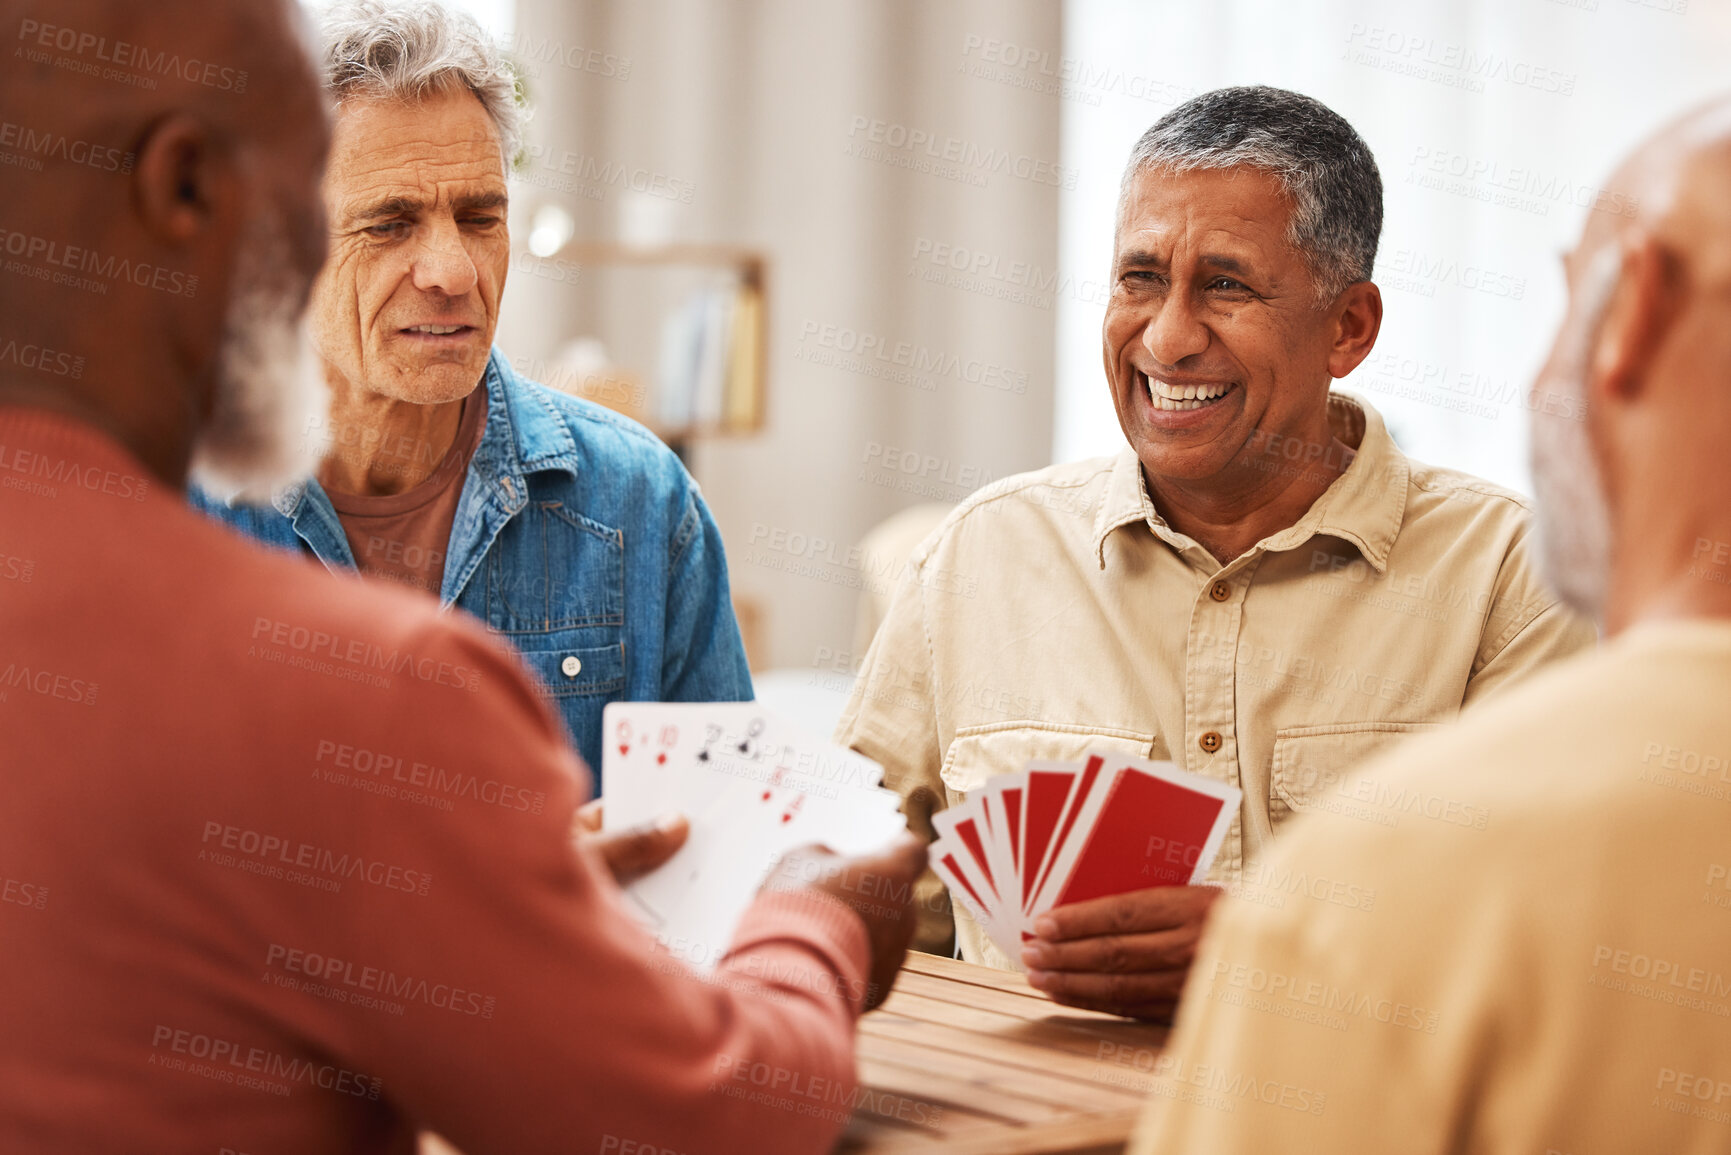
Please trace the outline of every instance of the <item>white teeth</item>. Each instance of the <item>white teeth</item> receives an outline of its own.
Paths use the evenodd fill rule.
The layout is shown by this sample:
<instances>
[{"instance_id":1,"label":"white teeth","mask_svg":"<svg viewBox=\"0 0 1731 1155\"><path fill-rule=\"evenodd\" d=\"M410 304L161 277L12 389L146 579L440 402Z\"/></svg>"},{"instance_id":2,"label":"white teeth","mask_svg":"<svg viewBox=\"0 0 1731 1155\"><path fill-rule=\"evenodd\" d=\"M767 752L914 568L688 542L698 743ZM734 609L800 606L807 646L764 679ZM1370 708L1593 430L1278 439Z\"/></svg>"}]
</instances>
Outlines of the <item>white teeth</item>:
<instances>
[{"instance_id":1,"label":"white teeth","mask_svg":"<svg viewBox=\"0 0 1731 1155\"><path fill-rule=\"evenodd\" d=\"M1200 408L1224 395L1230 389L1228 384L1184 385L1174 385L1139 374L1157 410L1184 411Z\"/></svg>"},{"instance_id":2,"label":"white teeth","mask_svg":"<svg viewBox=\"0 0 1731 1155\"><path fill-rule=\"evenodd\" d=\"M411 332L435 335L449 335L459 331L461 326L422 325L411 328Z\"/></svg>"}]
</instances>

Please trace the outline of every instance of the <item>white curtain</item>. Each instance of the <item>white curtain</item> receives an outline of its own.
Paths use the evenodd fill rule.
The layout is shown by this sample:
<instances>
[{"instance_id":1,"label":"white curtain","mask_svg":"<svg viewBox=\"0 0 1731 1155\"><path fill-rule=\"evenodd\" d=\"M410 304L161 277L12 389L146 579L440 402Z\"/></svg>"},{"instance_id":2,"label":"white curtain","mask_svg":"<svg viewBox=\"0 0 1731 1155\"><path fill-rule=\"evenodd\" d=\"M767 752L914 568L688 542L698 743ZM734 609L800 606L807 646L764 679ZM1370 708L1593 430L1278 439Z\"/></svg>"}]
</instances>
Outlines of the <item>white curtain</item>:
<instances>
[{"instance_id":1,"label":"white curtain","mask_svg":"<svg viewBox=\"0 0 1731 1155\"><path fill-rule=\"evenodd\" d=\"M1374 148L1386 188L1385 224L1378 265L1387 313L1377 351L1343 384L1362 391L1387 415L1398 441L1413 455L1526 489L1524 388L1543 359L1564 304L1559 254L1573 244L1587 211L1623 211L1630 206L1600 195L1610 170L1638 139L1681 110L1731 88L1731 5L1718 0L1402 0L1067 0L1064 49L1080 82L1063 99L1063 158L1082 178L1062 199L1061 266L1068 277L1101 279L1108 269L1117 180L1134 139L1172 104L1191 93L1231 84L1266 83L1310 93L1345 116ZM1100 305L1067 297L1060 306L1056 458L1071 459L1114 450L1121 440L1100 371ZM1136 85L1106 78L1137 77L1152 99L1126 95Z\"/></svg>"}]
</instances>

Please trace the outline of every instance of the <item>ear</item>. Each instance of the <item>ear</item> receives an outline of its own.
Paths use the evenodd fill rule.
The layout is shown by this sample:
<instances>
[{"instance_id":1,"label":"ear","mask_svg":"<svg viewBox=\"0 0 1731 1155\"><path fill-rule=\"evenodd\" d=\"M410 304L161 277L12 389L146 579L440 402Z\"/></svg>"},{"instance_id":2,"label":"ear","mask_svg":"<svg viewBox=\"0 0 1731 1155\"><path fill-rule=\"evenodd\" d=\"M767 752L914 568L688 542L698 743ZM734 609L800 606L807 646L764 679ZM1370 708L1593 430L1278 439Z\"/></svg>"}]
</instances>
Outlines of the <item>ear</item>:
<instances>
[{"instance_id":1,"label":"ear","mask_svg":"<svg viewBox=\"0 0 1731 1155\"><path fill-rule=\"evenodd\" d=\"M171 247L188 244L232 213L238 188L232 157L206 122L184 113L171 113L151 126L138 148L133 175L134 200L145 228Z\"/></svg>"},{"instance_id":2,"label":"ear","mask_svg":"<svg viewBox=\"0 0 1731 1155\"><path fill-rule=\"evenodd\" d=\"M1633 229L1621 239L1621 275L1594 342L1587 374L1589 398L1608 397L1627 401L1637 399L1647 387L1647 371L1678 312L1677 301L1681 286L1676 263L1650 232Z\"/></svg>"},{"instance_id":3,"label":"ear","mask_svg":"<svg viewBox=\"0 0 1731 1155\"><path fill-rule=\"evenodd\" d=\"M1329 373L1335 379L1346 377L1367 357L1373 348L1380 330L1383 308L1379 289L1372 281L1361 281L1348 286L1334 306L1336 316L1334 341L1329 354Z\"/></svg>"}]
</instances>

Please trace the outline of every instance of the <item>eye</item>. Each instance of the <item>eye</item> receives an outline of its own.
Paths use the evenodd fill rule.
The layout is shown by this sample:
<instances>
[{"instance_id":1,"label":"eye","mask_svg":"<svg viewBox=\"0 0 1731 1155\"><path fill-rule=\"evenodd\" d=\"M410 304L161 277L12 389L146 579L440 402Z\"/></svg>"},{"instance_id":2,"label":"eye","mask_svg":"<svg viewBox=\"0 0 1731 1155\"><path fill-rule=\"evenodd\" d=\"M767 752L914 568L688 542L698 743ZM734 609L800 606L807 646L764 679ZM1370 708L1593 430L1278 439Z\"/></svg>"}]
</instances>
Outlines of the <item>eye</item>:
<instances>
[{"instance_id":1,"label":"eye","mask_svg":"<svg viewBox=\"0 0 1731 1155\"><path fill-rule=\"evenodd\" d=\"M1245 292L1249 290L1243 283L1229 277L1221 276L1211 279L1206 287L1211 290L1217 290L1229 292Z\"/></svg>"},{"instance_id":2,"label":"eye","mask_svg":"<svg viewBox=\"0 0 1731 1155\"><path fill-rule=\"evenodd\" d=\"M502 223L502 218L496 215L481 214L463 217L461 223L467 226L479 228L489 228Z\"/></svg>"},{"instance_id":3,"label":"eye","mask_svg":"<svg viewBox=\"0 0 1731 1155\"><path fill-rule=\"evenodd\" d=\"M400 220L393 220L365 227L362 231L369 236L382 239L390 238L401 235L408 227L408 223Z\"/></svg>"}]
</instances>

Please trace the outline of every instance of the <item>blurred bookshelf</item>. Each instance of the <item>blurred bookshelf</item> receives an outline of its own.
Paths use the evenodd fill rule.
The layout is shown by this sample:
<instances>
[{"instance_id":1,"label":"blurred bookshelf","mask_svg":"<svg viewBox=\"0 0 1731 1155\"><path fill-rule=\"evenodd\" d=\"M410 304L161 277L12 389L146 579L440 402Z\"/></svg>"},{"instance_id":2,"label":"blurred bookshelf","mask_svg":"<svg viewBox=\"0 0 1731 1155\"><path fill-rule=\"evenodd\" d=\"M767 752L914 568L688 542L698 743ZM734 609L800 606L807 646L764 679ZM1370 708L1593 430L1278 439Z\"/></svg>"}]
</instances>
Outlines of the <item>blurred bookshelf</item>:
<instances>
[{"instance_id":1,"label":"blurred bookshelf","mask_svg":"<svg viewBox=\"0 0 1731 1155\"><path fill-rule=\"evenodd\" d=\"M557 354L547 384L603 405L644 424L684 457L690 442L699 438L748 436L764 429L767 403L767 260L761 252L740 246L689 244L641 246L615 242L571 240L541 258L542 267L576 268L592 293L583 335L567 343Z\"/></svg>"}]
</instances>

